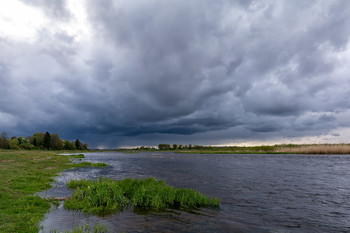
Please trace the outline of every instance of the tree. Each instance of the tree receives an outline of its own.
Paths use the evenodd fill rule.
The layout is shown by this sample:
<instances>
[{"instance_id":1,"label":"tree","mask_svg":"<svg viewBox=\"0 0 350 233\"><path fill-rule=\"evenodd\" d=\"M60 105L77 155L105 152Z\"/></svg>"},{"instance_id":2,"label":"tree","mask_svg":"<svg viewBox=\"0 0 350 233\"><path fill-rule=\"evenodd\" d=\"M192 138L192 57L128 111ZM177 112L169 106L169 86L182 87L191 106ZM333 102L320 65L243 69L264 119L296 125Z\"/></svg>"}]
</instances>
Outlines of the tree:
<instances>
[{"instance_id":1,"label":"tree","mask_svg":"<svg viewBox=\"0 0 350 233\"><path fill-rule=\"evenodd\" d=\"M19 146L17 145L19 145L18 141L16 137L12 137L10 141L10 149L19 149Z\"/></svg>"},{"instance_id":2,"label":"tree","mask_svg":"<svg viewBox=\"0 0 350 233\"><path fill-rule=\"evenodd\" d=\"M75 144L75 148L79 150L82 150L83 148L83 146L79 139L76 139Z\"/></svg>"},{"instance_id":3,"label":"tree","mask_svg":"<svg viewBox=\"0 0 350 233\"><path fill-rule=\"evenodd\" d=\"M158 147L159 150L169 150L170 149L170 145L168 144L159 144Z\"/></svg>"},{"instance_id":4,"label":"tree","mask_svg":"<svg viewBox=\"0 0 350 233\"><path fill-rule=\"evenodd\" d=\"M40 147L43 146L44 142L43 144L44 140L45 134L41 133L35 133L30 139L30 144L31 144L36 147Z\"/></svg>"},{"instance_id":5,"label":"tree","mask_svg":"<svg viewBox=\"0 0 350 233\"><path fill-rule=\"evenodd\" d=\"M1 132L0 139L0 148L3 149L10 149L10 145L9 140L7 136L7 134L8 133L4 132L2 134Z\"/></svg>"},{"instance_id":6,"label":"tree","mask_svg":"<svg viewBox=\"0 0 350 233\"><path fill-rule=\"evenodd\" d=\"M63 149L68 150L74 150L75 148L74 144L72 144L69 140L65 140L63 144L64 144Z\"/></svg>"},{"instance_id":7,"label":"tree","mask_svg":"<svg viewBox=\"0 0 350 233\"><path fill-rule=\"evenodd\" d=\"M178 146L177 144L173 144L173 149L176 150Z\"/></svg>"},{"instance_id":8,"label":"tree","mask_svg":"<svg viewBox=\"0 0 350 233\"><path fill-rule=\"evenodd\" d=\"M51 137L51 147L56 150L62 150L64 146L63 142L59 137L57 134L52 134Z\"/></svg>"},{"instance_id":9,"label":"tree","mask_svg":"<svg viewBox=\"0 0 350 233\"><path fill-rule=\"evenodd\" d=\"M43 144L44 148L49 149L51 148L51 136L49 132L46 132L46 133L43 140Z\"/></svg>"},{"instance_id":10,"label":"tree","mask_svg":"<svg viewBox=\"0 0 350 233\"><path fill-rule=\"evenodd\" d=\"M35 137L33 140L33 144L36 148L37 144L37 139Z\"/></svg>"}]
</instances>

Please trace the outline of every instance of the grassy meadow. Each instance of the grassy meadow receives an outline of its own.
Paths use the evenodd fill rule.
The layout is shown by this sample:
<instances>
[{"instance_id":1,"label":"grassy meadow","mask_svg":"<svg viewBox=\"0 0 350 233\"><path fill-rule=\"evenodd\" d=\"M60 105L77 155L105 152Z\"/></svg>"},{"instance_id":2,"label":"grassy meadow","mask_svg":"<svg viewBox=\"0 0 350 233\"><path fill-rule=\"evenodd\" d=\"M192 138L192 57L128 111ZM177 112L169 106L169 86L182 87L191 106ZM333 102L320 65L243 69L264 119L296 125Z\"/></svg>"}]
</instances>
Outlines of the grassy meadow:
<instances>
[{"instance_id":1,"label":"grassy meadow","mask_svg":"<svg viewBox=\"0 0 350 233\"><path fill-rule=\"evenodd\" d=\"M0 150L0 232L39 232L39 223L44 217L50 208L50 204L51 200L38 197L33 194L51 187L50 183L53 182L53 178L60 172L66 169L84 166L107 166L104 164L95 165L91 163L77 164L72 164L70 158L66 156L59 155L54 152L44 151L29 151L7 150Z\"/></svg>"}]
</instances>

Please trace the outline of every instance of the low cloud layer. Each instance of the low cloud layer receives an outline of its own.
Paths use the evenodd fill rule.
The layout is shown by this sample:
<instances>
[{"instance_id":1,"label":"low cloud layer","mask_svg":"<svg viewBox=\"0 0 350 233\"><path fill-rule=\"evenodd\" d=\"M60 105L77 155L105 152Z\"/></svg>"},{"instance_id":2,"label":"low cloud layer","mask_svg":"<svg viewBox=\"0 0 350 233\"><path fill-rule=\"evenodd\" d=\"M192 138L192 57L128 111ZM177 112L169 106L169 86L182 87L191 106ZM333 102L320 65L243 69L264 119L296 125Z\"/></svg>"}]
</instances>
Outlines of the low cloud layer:
<instances>
[{"instance_id":1,"label":"low cloud layer","mask_svg":"<svg viewBox=\"0 0 350 233\"><path fill-rule=\"evenodd\" d=\"M45 20L31 29L31 40L0 31L0 120L0 131L5 131L12 135L29 135L38 131L56 132L63 138L74 139L78 137L88 142L92 147L167 143L220 144L268 140L269 142L318 137L334 142L345 141L349 118L350 76L350 1L212 1L206 0L178 1L145 0L137 1L91 0L77 1L75 6L67 1L53 1L49 4L44 1L18 1L31 9L40 10Z\"/></svg>"}]
</instances>

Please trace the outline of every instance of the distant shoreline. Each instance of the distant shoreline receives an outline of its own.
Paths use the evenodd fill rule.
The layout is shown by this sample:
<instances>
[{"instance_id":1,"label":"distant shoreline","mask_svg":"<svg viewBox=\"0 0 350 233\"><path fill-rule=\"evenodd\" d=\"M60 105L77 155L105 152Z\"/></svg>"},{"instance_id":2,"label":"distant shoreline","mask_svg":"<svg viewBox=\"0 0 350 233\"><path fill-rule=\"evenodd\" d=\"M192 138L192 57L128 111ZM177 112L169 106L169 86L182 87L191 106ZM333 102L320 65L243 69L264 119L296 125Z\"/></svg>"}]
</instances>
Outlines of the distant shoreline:
<instances>
[{"instance_id":1,"label":"distant shoreline","mask_svg":"<svg viewBox=\"0 0 350 233\"><path fill-rule=\"evenodd\" d=\"M173 148L167 149L159 149L148 147L140 147L132 149L125 149L103 150L96 150L99 151L111 151L127 153L148 152L170 152L179 153L202 154L335 154L333 155L339 154L343 155L346 154L350 154L350 144L280 144L276 145L248 146L225 146L221 147L215 146L192 146L191 150L190 148L182 149Z\"/></svg>"}]
</instances>

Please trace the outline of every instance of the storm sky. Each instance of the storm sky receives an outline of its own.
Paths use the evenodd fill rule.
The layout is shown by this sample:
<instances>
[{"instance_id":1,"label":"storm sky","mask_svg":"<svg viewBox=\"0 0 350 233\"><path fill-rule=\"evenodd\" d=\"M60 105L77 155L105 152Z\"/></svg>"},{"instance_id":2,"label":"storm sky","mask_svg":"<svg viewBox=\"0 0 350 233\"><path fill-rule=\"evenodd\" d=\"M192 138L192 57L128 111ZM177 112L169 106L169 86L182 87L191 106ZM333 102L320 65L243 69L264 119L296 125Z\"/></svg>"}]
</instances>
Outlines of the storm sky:
<instances>
[{"instance_id":1,"label":"storm sky","mask_svg":"<svg viewBox=\"0 0 350 233\"><path fill-rule=\"evenodd\" d=\"M329 143L350 142L350 1L344 0L235 0L134 0L73 0L12 0L0 2L0 132L7 132L9 136L29 136L36 132L58 133L61 138L73 140L77 138L89 144L89 148L113 148L121 146L152 145L167 143L214 145L294 143Z\"/></svg>"}]
</instances>

